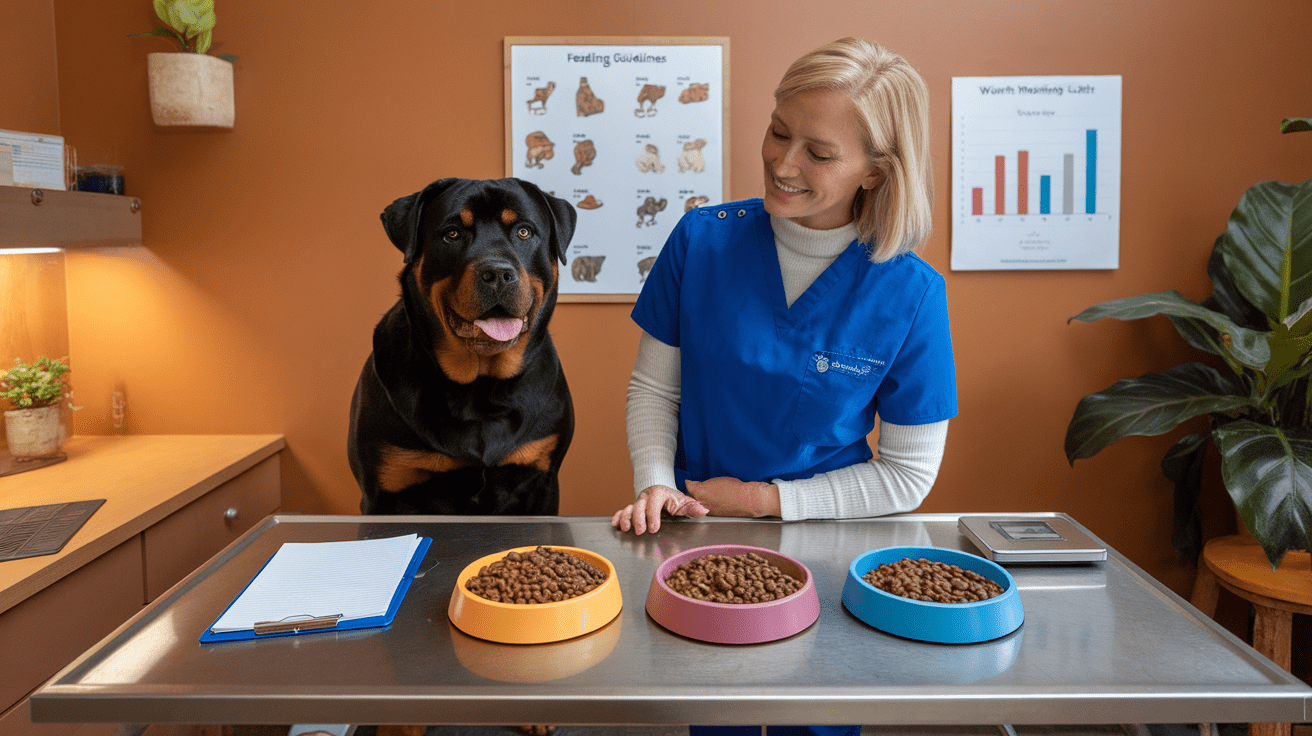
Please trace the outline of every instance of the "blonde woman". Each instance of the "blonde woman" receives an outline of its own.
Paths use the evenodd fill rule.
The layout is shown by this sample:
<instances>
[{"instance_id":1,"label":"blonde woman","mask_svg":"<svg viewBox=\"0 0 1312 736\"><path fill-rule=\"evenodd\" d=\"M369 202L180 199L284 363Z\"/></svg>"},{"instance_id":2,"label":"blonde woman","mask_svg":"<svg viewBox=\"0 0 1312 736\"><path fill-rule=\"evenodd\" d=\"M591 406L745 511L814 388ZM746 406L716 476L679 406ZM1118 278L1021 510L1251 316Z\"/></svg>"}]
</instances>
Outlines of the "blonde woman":
<instances>
[{"instance_id":1,"label":"blonde woman","mask_svg":"<svg viewBox=\"0 0 1312 736\"><path fill-rule=\"evenodd\" d=\"M632 313L643 332L626 404L628 439L635 475L636 501L613 515L612 526L639 534L659 531L662 511L675 516L778 516L785 520L868 517L918 508L934 483L945 448L948 420L958 412L944 279L913 252L925 243L931 230L927 91L923 79L902 57L872 42L847 37L821 47L794 62L775 91L775 106L762 143L764 198L694 209L684 215L656 261ZM879 420L879 456L874 458L866 438Z\"/></svg>"}]
</instances>

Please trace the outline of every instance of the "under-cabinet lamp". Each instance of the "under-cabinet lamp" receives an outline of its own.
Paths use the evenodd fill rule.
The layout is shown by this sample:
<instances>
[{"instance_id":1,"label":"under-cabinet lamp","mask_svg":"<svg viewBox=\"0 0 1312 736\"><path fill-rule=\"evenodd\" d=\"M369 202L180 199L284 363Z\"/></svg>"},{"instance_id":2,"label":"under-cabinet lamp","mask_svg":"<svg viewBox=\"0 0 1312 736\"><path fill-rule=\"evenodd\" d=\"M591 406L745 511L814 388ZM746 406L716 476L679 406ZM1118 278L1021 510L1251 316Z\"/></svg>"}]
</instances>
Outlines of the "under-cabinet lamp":
<instances>
[{"instance_id":1,"label":"under-cabinet lamp","mask_svg":"<svg viewBox=\"0 0 1312 736\"><path fill-rule=\"evenodd\" d=\"M20 248L0 248L0 255L35 254L41 254L58 253L63 252L64 248L54 247L22 247Z\"/></svg>"}]
</instances>

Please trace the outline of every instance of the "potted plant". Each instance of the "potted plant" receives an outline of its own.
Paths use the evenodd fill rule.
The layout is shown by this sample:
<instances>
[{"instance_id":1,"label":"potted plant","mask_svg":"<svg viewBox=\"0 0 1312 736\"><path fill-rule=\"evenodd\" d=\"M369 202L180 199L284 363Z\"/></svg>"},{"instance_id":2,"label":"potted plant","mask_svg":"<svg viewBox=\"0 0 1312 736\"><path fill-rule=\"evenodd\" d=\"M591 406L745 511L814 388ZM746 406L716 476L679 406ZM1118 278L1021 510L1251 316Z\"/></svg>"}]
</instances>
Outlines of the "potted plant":
<instances>
[{"instance_id":1,"label":"potted plant","mask_svg":"<svg viewBox=\"0 0 1312 736\"><path fill-rule=\"evenodd\" d=\"M60 428L60 405L71 397L71 390L66 376L70 368L60 359L53 360L42 357L29 366L16 358L13 367L0 376L0 397L8 400L15 408L5 411L6 438L10 455L17 460L35 460L56 456L61 445Z\"/></svg>"},{"instance_id":2,"label":"potted plant","mask_svg":"<svg viewBox=\"0 0 1312 736\"><path fill-rule=\"evenodd\" d=\"M235 112L232 55L208 56L216 19L213 0L153 0L155 12L166 25L145 33L132 34L128 37L155 35L173 38L181 45L182 53L148 53L148 69L152 115L155 123L162 126L196 126L230 128L234 126Z\"/></svg>"},{"instance_id":3,"label":"potted plant","mask_svg":"<svg viewBox=\"0 0 1312 736\"><path fill-rule=\"evenodd\" d=\"M1107 317L1127 320L1166 315L1189 345L1219 357L1229 375L1205 362L1189 362L1165 371L1122 380L1079 401L1067 430L1064 447L1069 461L1090 457L1125 435L1160 435L1197 416L1210 416L1209 429L1187 435L1168 450L1161 464L1164 475L1176 484L1176 524L1173 542L1176 549L1195 559L1201 547L1198 500L1204 454L1211 439L1220 452L1222 480L1244 526L1262 546L1274 570L1287 550L1312 549L1312 348L1312 182L1297 184L1264 181L1246 191L1229 219L1226 232L1216 240L1206 269L1214 288L1211 297L1197 304L1175 290L1103 302L1071 318L1087 322ZM1285 119L1282 132L1312 131L1308 119Z\"/></svg>"}]
</instances>

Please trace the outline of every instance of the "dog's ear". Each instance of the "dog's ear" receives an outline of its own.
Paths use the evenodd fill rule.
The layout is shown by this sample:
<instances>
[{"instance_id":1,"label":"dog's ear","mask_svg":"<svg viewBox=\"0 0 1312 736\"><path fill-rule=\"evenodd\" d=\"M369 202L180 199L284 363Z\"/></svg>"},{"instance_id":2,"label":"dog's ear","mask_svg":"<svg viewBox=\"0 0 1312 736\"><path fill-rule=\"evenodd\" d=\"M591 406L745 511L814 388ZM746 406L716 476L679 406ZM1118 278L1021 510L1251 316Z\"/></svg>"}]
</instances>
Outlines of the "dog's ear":
<instances>
[{"instance_id":1,"label":"dog's ear","mask_svg":"<svg viewBox=\"0 0 1312 736\"><path fill-rule=\"evenodd\" d=\"M553 256L559 259L562 264L566 263L566 257L567 247L575 230L577 219L577 213L574 207L568 201L542 191L539 187L532 183L523 180L515 179L523 188L532 195L537 197L547 208L551 216L553 225L550 246Z\"/></svg>"},{"instance_id":2,"label":"dog's ear","mask_svg":"<svg viewBox=\"0 0 1312 736\"><path fill-rule=\"evenodd\" d=\"M419 225L424 205L459 180L455 178L445 178L432 182L421 191L397 199L385 208L380 217L389 239L404 255L404 263L410 263L418 253L420 247L419 236Z\"/></svg>"}]
</instances>

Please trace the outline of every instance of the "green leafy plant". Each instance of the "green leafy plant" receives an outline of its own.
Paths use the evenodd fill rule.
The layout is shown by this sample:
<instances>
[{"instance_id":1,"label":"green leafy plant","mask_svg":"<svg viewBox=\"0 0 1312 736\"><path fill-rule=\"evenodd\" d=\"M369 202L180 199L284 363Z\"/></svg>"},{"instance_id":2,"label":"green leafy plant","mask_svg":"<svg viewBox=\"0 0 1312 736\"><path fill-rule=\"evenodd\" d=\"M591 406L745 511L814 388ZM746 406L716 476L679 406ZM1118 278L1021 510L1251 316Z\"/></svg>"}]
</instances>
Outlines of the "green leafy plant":
<instances>
[{"instance_id":1,"label":"green leafy plant","mask_svg":"<svg viewBox=\"0 0 1312 736\"><path fill-rule=\"evenodd\" d=\"M1209 429L1182 437L1162 459L1162 473L1175 483L1175 549L1195 558L1201 546L1198 504L1204 454L1211 439L1221 454L1221 478L1242 519L1275 569L1287 550L1312 549L1312 343L1312 179L1299 184L1263 181L1245 192L1228 221L1227 231L1216 240L1207 267L1214 293L1199 304L1172 290L1096 304L1071 319L1090 322L1107 317L1128 320L1166 314L1188 345L1218 356L1231 376L1204 362L1188 362L1165 371L1122 380L1079 401L1068 427L1064 447L1069 461L1090 457L1128 435L1160 435L1195 417L1210 416ZM1282 132L1312 131L1312 120L1301 118L1282 121Z\"/></svg>"},{"instance_id":2,"label":"green leafy plant","mask_svg":"<svg viewBox=\"0 0 1312 736\"><path fill-rule=\"evenodd\" d=\"M216 19L214 8L214 0L152 0L157 15L166 25L145 33L129 34L130 38L154 35L172 38L179 42L183 51L204 54L209 51L212 41L212 34ZM230 61L235 61L237 57L230 55L216 55L220 58Z\"/></svg>"},{"instance_id":3,"label":"green leafy plant","mask_svg":"<svg viewBox=\"0 0 1312 736\"><path fill-rule=\"evenodd\" d=\"M65 375L71 370L61 359L51 359L40 357L31 365L26 364L20 359L15 359L13 367L0 376L0 397L7 399L17 409L46 407L57 404L67 398L71 399L71 388ZM70 408L79 408L69 403Z\"/></svg>"}]
</instances>

